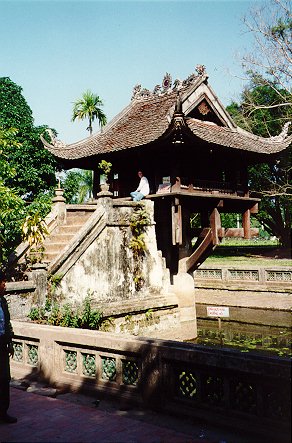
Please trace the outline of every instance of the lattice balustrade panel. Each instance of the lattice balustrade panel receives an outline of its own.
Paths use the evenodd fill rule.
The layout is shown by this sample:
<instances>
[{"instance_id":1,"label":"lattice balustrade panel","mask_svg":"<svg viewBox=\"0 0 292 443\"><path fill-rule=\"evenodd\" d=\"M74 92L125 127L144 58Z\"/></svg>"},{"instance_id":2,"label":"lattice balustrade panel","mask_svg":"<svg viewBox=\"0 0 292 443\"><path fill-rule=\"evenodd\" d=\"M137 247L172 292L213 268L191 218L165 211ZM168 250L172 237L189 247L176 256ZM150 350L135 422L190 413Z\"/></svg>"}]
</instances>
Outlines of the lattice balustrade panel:
<instances>
[{"instance_id":1,"label":"lattice balustrade panel","mask_svg":"<svg viewBox=\"0 0 292 443\"><path fill-rule=\"evenodd\" d=\"M271 418L276 419L281 419L286 421L290 421L291 417L291 394L289 389L284 390L277 386L275 386L264 393L264 399L265 415Z\"/></svg>"},{"instance_id":2,"label":"lattice balustrade panel","mask_svg":"<svg viewBox=\"0 0 292 443\"><path fill-rule=\"evenodd\" d=\"M138 381L139 370L138 365L137 363L131 360L123 360L122 363L122 380L125 385L137 385Z\"/></svg>"},{"instance_id":3,"label":"lattice balustrade panel","mask_svg":"<svg viewBox=\"0 0 292 443\"><path fill-rule=\"evenodd\" d=\"M223 378L211 375L203 377L202 382L203 400L208 403L212 405L219 406L223 405L224 401L224 382Z\"/></svg>"},{"instance_id":4,"label":"lattice balustrade panel","mask_svg":"<svg viewBox=\"0 0 292 443\"><path fill-rule=\"evenodd\" d=\"M184 398L191 399L196 399L198 395L198 384L197 375L193 372L187 370L185 371L179 371L178 373L178 377L177 381L178 385L177 387L179 395Z\"/></svg>"},{"instance_id":5,"label":"lattice balustrade panel","mask_svg":"<svg viewBox=\"0 0 292 443\"><path fill-rule=\"evenodd\" d=\"M256 270L228 270L228 277L232 280L236 280L255 281L259 281L259 272Z\"/></svg>"},{"instance_id":6,"label":"lattice balustrade panel","mask_svg":"<svg viewBox=\"0 0 292 443\"><path fill-rule=\"evenodd\" d=\"M271 281L290 282L292 281L292 271L266 271L266 277L267 281Z\"/></svg>"},{"instance_id":7,"label":"lattice balustrade panel","mask_svg":"<svg viewBox=\"0 0 292 443\"><path fill-rule=\"evenodd\" d=\"M116 359L109 357L102 357L102 378L105 380L111 381L115 381L116 379L117 368L116 367Z\"/></svg>"},{"instance_id":8,"label":"lattice balustrade panel","mask_svg":"<svg viewBox=\"0 0 292 443\"><path fill-rule=\"evenodd\" d=\"M231 404L232 408L246 413L255 414L257 409L257 403L256 386L246 381L242 381L238 380L238 381L231 383L231 393L230 391L231 399Z\"/></svg>"},{"instance_id":9,"label":"lattice balustrade panel","mask_svg":"<svg viewBox=\"0 0 292 443\"><path fill-rule=\"evenodd\" d=\"M19 342L14 342L13 340L13 345L14 353L13 360L17 362L23 362L24 360L24 350L23 343Z\"/></svg>"},{"instance_id":10,"label":"lattice balustrade panel","mask_svg":"<svg viewBox=\"0 0 292 443\"><path fill-rule=\"evenodd\" d=\"M195 271L195 277L202 279L214 279L221 280L222 278L222 270L220 269L201 269Z\"/></svg>"},{"instance_id":11,"label":"lattice balustrade panel","mask_svg":"<svg viewBox=\"0 0 292 443\"><path fill-rule=\"evenodd\" d=\"M76 373L77 371L77 353L76 351L64 350L65 354L65 371L71 373Z\"/></svg>"},{"instance_id":12,"label":"lattice balustrade panel","mask_svg":"<svg viewBox=\"0 0 292 443\"><path fill-rule=\"evenodd\" d=\"M96 375L96 358L94 354L90 354L82 353L82 374L88 377L95 377Z\"/></svg>"},{"instance_id":13,"label":"lattice balustrade panel","mask_svg":"<svg viewBox=\"0 0 292 443\"><path fill-rule=\"evenodd\" d=\"M32 366L37 366L38 362L38 346L36 345L31 344L27 344L27 356L28 364Z\"/></svg>"}]
</instances>

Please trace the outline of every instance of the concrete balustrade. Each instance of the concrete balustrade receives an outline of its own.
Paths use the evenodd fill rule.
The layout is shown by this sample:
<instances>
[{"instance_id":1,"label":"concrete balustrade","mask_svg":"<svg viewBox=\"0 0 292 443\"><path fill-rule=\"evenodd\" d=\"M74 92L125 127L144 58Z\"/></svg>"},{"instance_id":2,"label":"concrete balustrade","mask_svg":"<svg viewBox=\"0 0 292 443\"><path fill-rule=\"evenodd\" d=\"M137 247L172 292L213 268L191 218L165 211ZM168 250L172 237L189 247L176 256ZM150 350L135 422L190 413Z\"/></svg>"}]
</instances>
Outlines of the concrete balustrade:
<instances>
[{"instance_id":1,"label":"concrete balustrade","mask_svg":"<svg viewBox=\"0 0 292 443\"><path fill-rule=\"evenodd\" d=\"M206 348L186 343L111 334L103 332L39 325L15 321L13 325L15 333L14 344L15 354L11 364L12 374L14 378L37 377L52 385L62 389L81 390L97 395L105 394L145 404L149 407L208 420L215 423L227 424L238 428L251 426L262 435L277 435L278 441L282 441L281 434L289 435L290 415L290 361L284 358L261 356L241 353L233 350Z\"/></svg>"},{"instance_id":2,"label":"concrete balustrade","mask_svg":"<svg viewBox=\"0 0 292 443\"><path fill-rule=\"evenodd\" d=\"M252 288L252 290L260 290L264 291L269 290L279 290L291 292L292 282L292 267L265 267L239 266L229 266L203 265L193 273L196 288L204 287L229 288L240 288L245 289Z\"/></svg>"}]
</instances>

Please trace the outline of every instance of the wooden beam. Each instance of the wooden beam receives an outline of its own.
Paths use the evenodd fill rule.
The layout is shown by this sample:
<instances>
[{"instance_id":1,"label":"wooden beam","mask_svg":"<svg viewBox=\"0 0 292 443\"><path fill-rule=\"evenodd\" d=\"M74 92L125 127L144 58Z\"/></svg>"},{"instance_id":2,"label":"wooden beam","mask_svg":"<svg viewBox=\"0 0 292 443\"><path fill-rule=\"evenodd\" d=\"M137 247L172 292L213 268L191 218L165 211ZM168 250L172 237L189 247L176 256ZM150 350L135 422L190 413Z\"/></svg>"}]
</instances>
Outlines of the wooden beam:
<instances>
[{"instance_id":1,"label":"wooden beam","mask_svg":"<svg viewBox=\"0 0 292 443\"><path fill-rule=\"evenodd\" d=\"M217 208L214 208L210 216L210 224L212 232L213 238L213 245L218 245L220 242L218 232L219 234L219 229L221 229L221 219L220 214Z\"/></svg>"},{"instance_id":2,"label":"wooden beam","mask_svg":"<svg viewBox=\"0 0 292 443\"><path fill-rule=\"evenodd\" d=\"M253 214L257 214L258 212L258 203L255 203L250 209L250 213Z\"/></svg>"},{"instance_id":3,"label":"wooden beam","mask_svg":"<svg viewBox=\"0 0 292 443\"><path fill-rule=\"evenodd\" d=\"M176 181L175 184L171 187L171 191L173 192L182 190L181 189L181 181L180 177L176 177Z\"/></svg>"},{"instance_id":4,"label":"wooden beam","mask_svg":"<svg viewBox=\"0 0 292 443\"><path fill-rule=\"evenodd\" d=\"M204 231L204 237L202 241L199 245L198 247L193 253L185 262L185 272L188 272L195 268L200 261L200 259L205 252L206 252L208 248L213 247L213 238L212 229L210 228L205 228Z\"/></svg>"}]
</instances>

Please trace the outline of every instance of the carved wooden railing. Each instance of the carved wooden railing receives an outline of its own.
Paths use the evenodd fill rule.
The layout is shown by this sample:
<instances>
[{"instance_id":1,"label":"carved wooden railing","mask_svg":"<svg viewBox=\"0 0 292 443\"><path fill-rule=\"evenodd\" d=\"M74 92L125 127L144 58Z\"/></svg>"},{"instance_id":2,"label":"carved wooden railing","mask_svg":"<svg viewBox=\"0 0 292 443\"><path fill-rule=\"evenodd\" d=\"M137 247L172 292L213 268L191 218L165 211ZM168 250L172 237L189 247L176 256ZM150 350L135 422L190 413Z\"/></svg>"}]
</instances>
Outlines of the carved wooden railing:
<instances>
[{"instance_id":1,"label":"carved wooden railing","mask_svg":"<svg viewBox=\"0 0 292 443\"><path fill-rule=\"evenodd\" d=\"M224 194L237 195L248 197L248 192L243 188L242 184L233 185L229 182L210 180L204 180L196 179L191 183L187 183L184 179L180 177L176 177L176 183L171 187L171 191L175 192L176 191L187 191L193 193L199 192L216 193Z\"/></svg>"}]
</instances>

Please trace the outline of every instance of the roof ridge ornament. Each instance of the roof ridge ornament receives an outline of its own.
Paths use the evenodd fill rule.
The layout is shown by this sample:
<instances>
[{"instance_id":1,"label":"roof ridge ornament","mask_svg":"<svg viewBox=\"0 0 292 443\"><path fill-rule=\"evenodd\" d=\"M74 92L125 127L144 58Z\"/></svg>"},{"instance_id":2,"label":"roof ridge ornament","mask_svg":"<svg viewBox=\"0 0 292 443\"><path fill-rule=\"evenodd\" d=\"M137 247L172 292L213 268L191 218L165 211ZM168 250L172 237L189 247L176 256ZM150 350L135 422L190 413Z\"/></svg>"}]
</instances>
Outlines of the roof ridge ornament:
<instances>
[{"instance_id":1,"label":"roof ridge ornament","mask_svg":"<svg viewBox=\"0 0 292 443\"><path fill-rule=\"evenodd\" d=\"M269 140L279 142L281 142L285 140L288 134L288 130L291 123L291 121L289 121L285 123L281 132L279 135L270 137Z\"/></svg>"},{"instance_id":2,"label":"roof ridge ornament","mask_svg":"<svg viewBox=\"0 0 292 443\"><path fill-rule=\"evenodd\" d=\"M136 84L133 89L131 100L139 99L151 98L155 96L158 96L180 90L184 87L186 88L192 85L198 78L206 76L207 77L206 69L204 65L197 65L195 69L197 73L190 74L186 80L176 79L172 84L172 77L170 73L166 73L163 79L161 87L158 83L154 88L152 92L144 87L143 90L141 84Z\"/></svg>"},{"instance_id":3,"label":"roof ridge ornament","mask_svg":"<svg viewBox=\"0 0 292 443\"><path fill-rule=\"evenodd\" d=\"M167 92L171 89L172 83L172 78L170 74L168 73L166 73L163 79L162 84L163 92Z\"/></svg>"},{"instance_id":4,"label":"roof ridge ornament","mask_svg":"<svg viewBox=\"0 0 292 443\"><path fill-rule=\"evenodd\" d=\"M206 74L206 69L205 65L202 65L198 64L195 69L199 76L200 75L202 76Z\"/></svg>"},{"instance_id":5,"label":"roof ridge ornament","mask_svg":"<svg viewBox=\"0 0 292 443\"><path fill-rule=\"evenodd\" d=\"M56 138L55 134L53 133L52 129L48 128L46 128L43 134L46 133L50 136L51 142L50 141L51 146L55 147L56 148L63 148L67 146L64 142ZM48 143L41 134L40 138L44 144L48 144Z\"/></svg>"}]
</instances>

